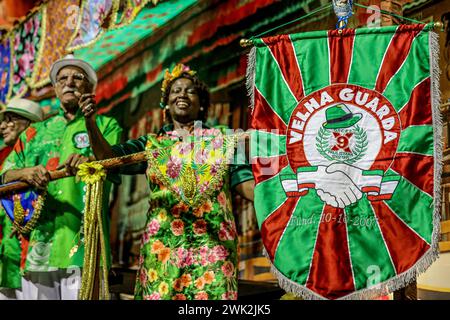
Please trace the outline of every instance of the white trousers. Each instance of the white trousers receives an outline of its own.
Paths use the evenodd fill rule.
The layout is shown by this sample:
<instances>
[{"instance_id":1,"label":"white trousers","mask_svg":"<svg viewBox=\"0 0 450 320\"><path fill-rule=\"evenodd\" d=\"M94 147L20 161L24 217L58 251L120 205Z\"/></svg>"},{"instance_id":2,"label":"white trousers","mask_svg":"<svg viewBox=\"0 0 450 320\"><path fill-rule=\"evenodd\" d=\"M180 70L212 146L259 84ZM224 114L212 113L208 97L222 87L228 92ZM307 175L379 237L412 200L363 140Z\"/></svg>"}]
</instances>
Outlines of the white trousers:
<instances>
[{"instance_id":1,"label":"white trousers","mask_svg":"<svg viewBox=\"0 0 450 320\"><path fill-rule=\"evenodd\" d=\"M75 267L74 268L60 269L55 271L41 272L27 272L23 278L22 276L22 300L77 300L79 291L81 284L81 268Z\"/></svg>"},{"instance_id":2,"label":"white trousers","mask_svg":"<svg viewBox=\"0 0 450 320\"><path fill-rule=\"evenodd\" d=\"M4 288L0 288L0 300L22 300L22 291L19 289Z\"/></svg>"}]
</instances>

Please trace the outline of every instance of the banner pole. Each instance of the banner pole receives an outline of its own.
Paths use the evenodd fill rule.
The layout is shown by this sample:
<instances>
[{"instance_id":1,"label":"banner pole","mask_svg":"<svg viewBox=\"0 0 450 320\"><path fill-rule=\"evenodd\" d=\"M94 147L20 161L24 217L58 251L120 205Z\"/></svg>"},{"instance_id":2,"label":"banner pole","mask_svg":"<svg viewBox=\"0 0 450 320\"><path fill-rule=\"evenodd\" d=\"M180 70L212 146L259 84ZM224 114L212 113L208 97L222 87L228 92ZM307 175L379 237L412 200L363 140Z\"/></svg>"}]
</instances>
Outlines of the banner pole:
<instances>
[{"instance_id":1,"label":"banner pole","mask_svg":"<svg viewBox=\"0 0 450 320\"><path fill-rule=\"evenodd\" d=\"M137 163L146 161L146 151L137 153L121 157L112 158L93 162L99 163L106 169L113 169L124 165ZM0 185L0 195L7 193L13 193L25 189L33 187L26 182L19 181L15 182L11 182L7 184ZM49 172L50 176L50 181L58 180L59 179L74 176L65 169L58 170Z\"/></svg>"}]
</instances>

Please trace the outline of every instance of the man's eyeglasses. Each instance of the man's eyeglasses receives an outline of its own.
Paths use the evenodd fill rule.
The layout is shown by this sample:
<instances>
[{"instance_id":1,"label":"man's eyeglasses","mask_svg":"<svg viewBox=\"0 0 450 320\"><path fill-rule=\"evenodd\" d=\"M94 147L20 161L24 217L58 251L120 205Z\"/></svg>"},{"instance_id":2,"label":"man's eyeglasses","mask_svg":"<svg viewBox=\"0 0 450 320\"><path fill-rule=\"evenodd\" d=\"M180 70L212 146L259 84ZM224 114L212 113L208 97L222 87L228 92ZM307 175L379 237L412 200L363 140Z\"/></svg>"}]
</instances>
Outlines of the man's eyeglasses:
<instances>
[{"instance_id":1,"label":"man's eyeglasses","mask_svg":"<svg viewBox=\"0 0 450 320\"><path fill-rule=\"evenodd\" d=\"M72 75L71 76L74 82L79 83L83 83L86 78L87 77L83 74L79 73L75 73ZM60 85L64 85L69 79L70 75L62 75L56 79L56 82Z\"/></svg>"}]
</instances>

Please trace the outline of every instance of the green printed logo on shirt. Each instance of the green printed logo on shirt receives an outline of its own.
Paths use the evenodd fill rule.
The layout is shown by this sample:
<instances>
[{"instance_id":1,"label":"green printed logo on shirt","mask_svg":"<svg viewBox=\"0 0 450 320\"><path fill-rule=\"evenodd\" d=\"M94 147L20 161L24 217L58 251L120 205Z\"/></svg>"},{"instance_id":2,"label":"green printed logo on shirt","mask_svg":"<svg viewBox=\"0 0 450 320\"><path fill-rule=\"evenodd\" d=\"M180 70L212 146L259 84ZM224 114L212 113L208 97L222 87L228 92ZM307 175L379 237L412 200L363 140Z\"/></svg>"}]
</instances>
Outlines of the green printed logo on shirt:
<instances>
[{"instance_id":1,"label":"green printed logo on shirt","mask_svg":"<svg viewBox=\"0 0 450 320\"><path fill-rule=\"evenodd\" d=\"M73 142L75 147L79 149L81 149L86 148L90 146L89 137L87 133L88 132L77 132L73 137Z\"/></svg>"}]
</instances>

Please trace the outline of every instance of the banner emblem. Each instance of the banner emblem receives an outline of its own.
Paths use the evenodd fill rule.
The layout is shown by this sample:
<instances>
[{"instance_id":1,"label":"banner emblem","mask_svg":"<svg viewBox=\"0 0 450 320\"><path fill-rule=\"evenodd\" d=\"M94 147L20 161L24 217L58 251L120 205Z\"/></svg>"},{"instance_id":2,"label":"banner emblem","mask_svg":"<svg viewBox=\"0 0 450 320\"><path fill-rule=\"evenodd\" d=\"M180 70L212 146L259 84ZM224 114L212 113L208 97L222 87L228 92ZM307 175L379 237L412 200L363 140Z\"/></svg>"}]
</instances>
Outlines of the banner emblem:
<instances>
[{"instance_id":1,"label":"banner emblem","mask_svg":"<svg viewBox=\"0 0 450 320\"><path fill-rule=\"evenodd\" d=\"M361 198L363 193L367 193L368 199L372 201L391 198L399 179L398 175L384 175L395 155L401 130L397 112L389 101L378 92L354 85L336 84L317 91L304 98L293 111L287 133L288 137L287 156L292 168L296 170L296 180L280 176L287 196L294 197L300 194L305 195L309 189L315 189L323 202L334 207L344 208L355 203Z\"/></svg>"}]
</instances>

